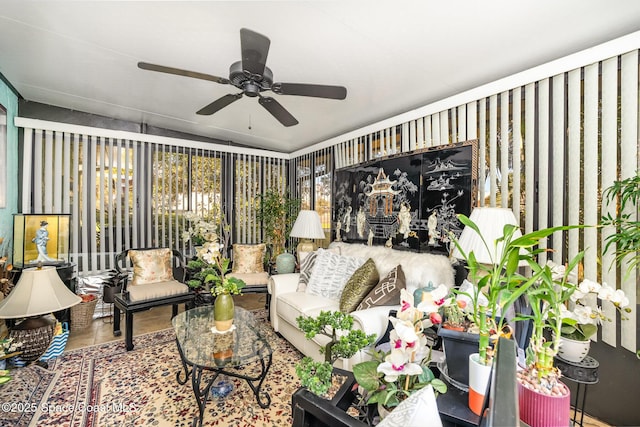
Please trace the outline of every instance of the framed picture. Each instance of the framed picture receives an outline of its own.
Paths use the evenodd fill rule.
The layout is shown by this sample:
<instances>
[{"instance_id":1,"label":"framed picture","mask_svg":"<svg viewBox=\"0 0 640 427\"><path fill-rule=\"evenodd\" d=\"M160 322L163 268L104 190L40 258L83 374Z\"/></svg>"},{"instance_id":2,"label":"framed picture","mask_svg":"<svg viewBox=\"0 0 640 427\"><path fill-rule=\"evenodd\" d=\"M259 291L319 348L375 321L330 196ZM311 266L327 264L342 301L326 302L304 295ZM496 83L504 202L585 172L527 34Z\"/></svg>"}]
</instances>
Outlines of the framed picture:
<instances>
[{"instance_id":1,"label":"framed picture","mask_svg":"<svg viewBox=\"0 0 640 427\"><path fill-rule=\"evenodd\" d=\"M6 208L7 177L7 110L0 104L0 208Z\"/></svg>"},{"instance_id":2,"label":"framed picture","mask_svg":"<svg viewBox=\"0 0 640 427\"><path fill-rule=\"evenodd\" d=\"M450 250L449 231L459 237L462 227L457 218L458 213L469 215L474 205L477 191L477 140L463 142L376 159L356 166L336 170L334 185L333 225L334 239L351 242L362 242L413 251L446 253Z\"/></svg>"},{"instance_id":3,"label":"framed picture","mask_svg":"<svg viewBox=\"0 0 640 427\"><path fill-rule=\"evenodd\" d=\"M427 234L421 241L421 247L425 249L446 252L450 250L450 232L459 237L463 227L457 218L457 214L470 215L473 206L475 206L477 194L477 139L453 145L448 145L440 149L434 149L423 153L421 217L426 221Z\"/></svg>"}]
</instances>

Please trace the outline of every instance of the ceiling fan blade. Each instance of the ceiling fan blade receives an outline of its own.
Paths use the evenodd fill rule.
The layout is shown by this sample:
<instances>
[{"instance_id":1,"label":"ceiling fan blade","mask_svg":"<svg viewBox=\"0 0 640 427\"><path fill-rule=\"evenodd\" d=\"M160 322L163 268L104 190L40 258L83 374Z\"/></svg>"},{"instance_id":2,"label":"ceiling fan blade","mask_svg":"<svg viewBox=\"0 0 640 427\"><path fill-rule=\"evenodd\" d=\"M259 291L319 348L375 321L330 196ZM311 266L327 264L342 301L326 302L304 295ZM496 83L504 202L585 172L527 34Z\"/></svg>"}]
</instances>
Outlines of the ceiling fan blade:
<instances>
[{"instance_id":1,"label":"ceiling fan blade","mask_svg":"<svg viewBox=\"0 0 640 427\"><path fill-rule=\"evenodd\" d=\"M345 87L339 86L320 85L310 84L286 83L273 83L271 88L274 93L285 95L293 95L315 97L341 100L346 98L347 91Z\"/></svg>"},{"instance_id":2,"label":"ceiling fan blade","mask_svg":"<svg viewBox=\"0 0 640 427\"><path fill-rule=\"evenodd\" d=\"M243 28L240 30L241 40L242 62L242 69L254 75L262 76L264 72L266 62L270 45L270 40L266 37L249 29Z\"/></svg>"},{"instance_id":3,"label":"ceiling fan blade","mask_svg":"<svg viewBox=\"0 0 640 427\"><path fill-rule=\"evenodd\" d=\"M259 97L259 103L277 119L280 123L286 127L294 126L299 123L296 118L291 115L284 107L273 98L269 97Z\"/></svg>"},{"instance_id":4,"label":"ceiling fan blade","mask_svg":"<svg viewBox=\"0 0 640 427\"><path fill-rule=\"evenodd\" d=\"M211 115L234 102L242 97L244 93L239 93L237 94L229 94L222 97L204 107L195 113L201 115Z\"/></svg>"},{"instance_id":5,"label":"ceiling fan blade","mask_svg":"<svg viewBox=\"0 0 640 427\"><path fill-rule=\"evenodd\" d=\"M229 84L230 82L228 79L208 74L190 71L176 68L159 65L143 62L138 62L138 67L141 69L165 73L200 79L205 80L211 81L222 84Z\"/></svg>"}]
</instances>

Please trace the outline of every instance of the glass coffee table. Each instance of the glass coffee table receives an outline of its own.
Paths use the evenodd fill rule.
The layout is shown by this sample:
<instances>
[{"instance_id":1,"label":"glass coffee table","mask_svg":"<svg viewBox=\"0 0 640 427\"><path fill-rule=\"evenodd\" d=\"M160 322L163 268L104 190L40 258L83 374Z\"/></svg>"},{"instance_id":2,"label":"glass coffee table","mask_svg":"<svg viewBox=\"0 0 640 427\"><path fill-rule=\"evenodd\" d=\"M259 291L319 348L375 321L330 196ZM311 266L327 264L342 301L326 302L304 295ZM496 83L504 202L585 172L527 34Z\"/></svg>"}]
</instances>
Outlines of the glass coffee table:
<instances>
[{"instance_id":1,"label":"glass coffee table","mask_svg":"<svg viewBox=\"0 0 640 427\"><path fill-rule=\"evenodd\" d=\"M261 387L272 363L272 350L265 336L262 332L260 324L250 312L239 307L235 307L235 315L232 328L223 334L214 329L213 306L202 306L178 314L172 321L176 336L177 347L181 358L183 369L177 373L177 381L184 385L191 375L192 386L199 409L199 417L194 420L193 425L202 426L205 407L212 385L221 374L245 380L254 393L258 404L262 408L267 408L272 400L267 392L261 391ZM250 364L256 364L255 369L249 369L251 374L245 375L238 369ZM211 377L203 378L203 371L212 371Z\"/></svg>"}]
</instances>

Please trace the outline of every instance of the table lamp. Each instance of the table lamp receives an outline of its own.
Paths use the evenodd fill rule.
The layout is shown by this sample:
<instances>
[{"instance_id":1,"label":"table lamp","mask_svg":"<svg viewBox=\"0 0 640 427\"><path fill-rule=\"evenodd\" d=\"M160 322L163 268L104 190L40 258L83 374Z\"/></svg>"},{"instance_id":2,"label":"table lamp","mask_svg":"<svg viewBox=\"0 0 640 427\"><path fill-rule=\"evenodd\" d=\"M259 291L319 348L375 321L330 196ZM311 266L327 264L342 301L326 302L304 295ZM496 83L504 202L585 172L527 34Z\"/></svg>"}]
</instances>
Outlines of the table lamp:
<instances>
[{"instance_id":1,"label":"table lamp","mask_svg":"<svg viewBox=\"0 0 640 427\"><path fill-rule=\"evenodd\" d=\"M466 254L473 252L478 262L484 264L492 264L502 256L503 243L495 241L503 236L504 226L508 224L519 226L519 225L512 210L507 208L489 207L476 207L468 218L475 223L486 242L486 247L479 235L474 230L469 227L464 228L458 240L459 245ZM453 247L452 256L459 259L463 258L457 246ZM522 236L520 230L515 230L513 237L515 239Z\"/></svg>"},{"instance_id":2,"label":"table lamp","mask_svg":"<svg viewBox=\"0 0 640 427\"><path fill-rule=\"evenodd\" d=\"M298 262L301 263L304 258L310 253L316 250L317 246L311 239L325 239L325 234L321 224L320 216L316 211L310 210L301 210L298 215L291 232L290 237L300 238L301 240L297 247Z\"/></svg>"},{"instance_id":3,"label":"table lamp","mask_svg":"<svg viewBox=\"0 0 640 427\"><path fill-rule=\"evenodd\" d=\"M81 302L81 298L69 290L61 280L54 266L24 269L15 287L4 300L0 302L0 318L9 319L25 319L9 329L9 335L17 342L22 342L22 353L20 357L26 362L36 361L48 348L54 335L55 321L51 316L43 317L48 314L66 309Z\"/></svg>"}]
</instances>

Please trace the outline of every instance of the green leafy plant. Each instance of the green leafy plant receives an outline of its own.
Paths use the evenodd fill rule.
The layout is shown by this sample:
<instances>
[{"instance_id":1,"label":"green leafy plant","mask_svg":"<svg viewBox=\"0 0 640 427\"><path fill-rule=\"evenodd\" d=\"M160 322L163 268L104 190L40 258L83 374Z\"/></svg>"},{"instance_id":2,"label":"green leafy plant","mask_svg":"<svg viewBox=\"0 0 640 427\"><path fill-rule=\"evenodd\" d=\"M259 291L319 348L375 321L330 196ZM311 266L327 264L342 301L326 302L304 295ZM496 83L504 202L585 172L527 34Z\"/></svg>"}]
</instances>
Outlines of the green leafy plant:
<instances>
[{"instance_id":1,"label":"green leafy plant","mask_svg":"<svg viewBox=\"0 0 640 427\"><path fill-rule=\"evenodd\" d=\"M244 281L235 277L229 277L226 275L230 272L231 259L222 257L219 251L219 244L211 242L206 244L198 252L196 260L190 260L186 267L193 272L193 278L187 281L187 285L194 289L203 289L209 291L214 297L222 294L239 295L241 291L246 285Z\"/></svg>"},{"instance_id":2,"label":"green leafy plant","mask_svg":"<svg viewBox=\"0 0 640 427\"><path fill-rule=\"evenodd\" d=\"M616 216L609 213L602 217L601 225L615 227L615 232L606 237L604 250L605 254L615 248L615 261L620 265L627 260L627 274L640 266L640 222L636 219L638 203L640 202L640 169L636 175L616 182L602 193L606 203L618 203ZM632 207L636 209L626 209Z\"/></svg>"},{"instance_id":3,"label":"green leafy plant","mask_svg":"<svg viewBox=\"0 0 640 427\"><path fill-rule=\"evenodd\" d=\"M315 394L324 395L330 387L333 365L338 358L349 358L353 356L359 351L372 344L375 340L375 334L367 335L362 331L353 329L353 317L348 314L337 311L321 311L316 318L301 316L296 319L298 326L307 339L312 339L319 334L327 337L331 340L324 346L320 348L320 353L325 355L325 362L318 362L306 355L296 367L296 372L301 381L302 386L306 387Z\"/></svg>"},{"instance_id":4,"label":"green leafy plant","mask_svg":"<svg viewBox=\"0 0 640 427\"><path fill-rule=\"evenodd\" d=\"M475 285L472 291L473 295L466 295L471 299L470 315L479 332L479 348L480 360L484 365L491 363L492 355L491 336L496 337L506 329L506 319L501 314L506 312L509 307L535 283L536 278L523 276L518 270L521 263L536 263L537 255L541 250L536 248L540 241L557 231L567 230L571 227L556 227L535 231L518 237L519 227L507 223L503 230L503 235L495 241L494 245L502 245L502 251L497 259L493 259L490 264L479 263L473 252L466 253L455 237L451 238L466 262L471 280ZM489 244L482 235L477 225L465 215L459 214L458 218L462 224L476 232L489 254L499 253Z\"/></svg>"},{"instance_id":5,"label":"green leafy plant","mask_svg":"<svg viewBox=\"0 0 640 427\"><path fill-rule=\"evenodd\" d=\"M290 196L288 192L284 193L273 189L269 189L265 193L258 196L259 208L256 216L259 222L261 221L266 243L271 247L272 260L278 255L284 252L286 239L290 232L300 207L300 200Z\"/></svg>"}]
</instances>

